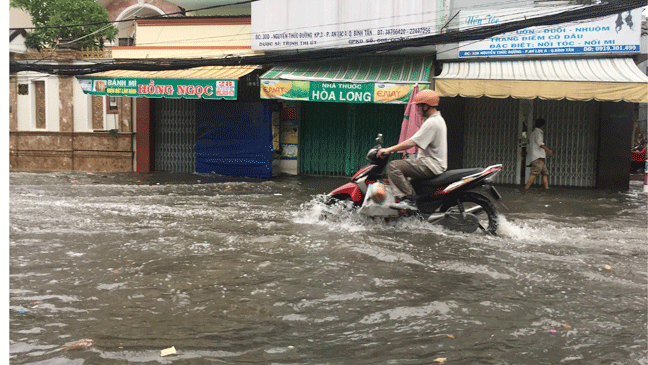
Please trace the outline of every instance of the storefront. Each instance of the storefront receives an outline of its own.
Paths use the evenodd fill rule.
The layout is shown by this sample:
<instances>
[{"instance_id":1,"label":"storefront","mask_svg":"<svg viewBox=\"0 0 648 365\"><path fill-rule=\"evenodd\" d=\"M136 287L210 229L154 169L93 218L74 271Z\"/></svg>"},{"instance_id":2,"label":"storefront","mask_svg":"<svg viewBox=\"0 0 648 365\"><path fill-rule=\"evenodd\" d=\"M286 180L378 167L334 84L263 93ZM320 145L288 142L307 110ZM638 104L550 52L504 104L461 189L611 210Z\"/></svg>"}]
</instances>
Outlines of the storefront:
<instances>
[{"instance_id":1,"label":"storefront","mask_svg":"<svg viewBox=\"0 0 648 365\"><path fill-rule=\"evenodd\" d=\"M648 77L640 72L630 58L461 62L449 62L444 64L442 73L435 79L436 90L444 97L461 97L466 108L464 150L464 164L468 166L484 164L495 159L506 167L499 177L501 183L518 184L529 176L522 161L523 133L532 131L534 118L542 117L548 121L545 142L556 154L550 161L552 169L550 180L551 185L590 187L600 186L604 182L597 179L597 170L611 168L605 166L606 156L626 153L621 150L601 150L601 143L609 142L612 137L623 132L632 120L632 103L648 99ZM617 131L613 135L607 131L609 123L619 123L619 115L625 115L625 122L616 125ZM613 145L624 146L623 140L617 140Z\"/></svg>"},{"instance_id":2,"label":"storefront","mask_svg":"<svg viewBox=\"0 0 648 365\"><path fill-rule=\"evenodd\" d=\"M128 96L137 98L137 171L145 173L151 171L214 173L229 176L266 177L272 176L273 145L271 120L272 116L272 103L258 98L258 68L254 66L207 66L188 69L151 72L147 71L113 71L77 77L85 93L107 97Z\"/></svg>"},{"instance_id":3,"label":"storefront","mask_svg":"<svg viewBox=\"0 0 648 365\"><path fill-rule=\"evenodd\" d=\"M639 53L639 27L617 22L617 16L594 19L586 23L563 24L550 27L534 27L480 41L445 45L437 50L443 69L435 79L435 88L445 101L464 111L464 122L458 127L464 129L462 165L468 167L498 162L504 165L503 171L497 178L499 183L520 184L530 175L524 156L527 135L532 131L534 119L546 118L545 142L556 154L547 161L550 172L549 183L553 186L586 187L625 190L629 187L629 152L632 126L637 116L637 103L648 103L648 76L639 70L632 57ZM474 27L484 15L463 10L459 16L460 28ZM625 17L641 19L641 9L626 13ZM499 14L495 9L491 17Z\"/></svg>"},{"instance_id":4,"label":"storefront","mask_svg":"<svg viewBox=\"0 0 648 365\"><path fill-rule=\"evenodd\" d=\"M385 56L276 66L261 76L261 98L283 100L285 107L282 116L282 163L296 173L324 175L350 175L367 162L365 158L367 150L373 146L377 133L383 133L387 145L398 143L406 105L414 91L430 88L430 70L432 66L432 58L428 56L415 56L403 57Z\"/></svg>"}]
</instances>

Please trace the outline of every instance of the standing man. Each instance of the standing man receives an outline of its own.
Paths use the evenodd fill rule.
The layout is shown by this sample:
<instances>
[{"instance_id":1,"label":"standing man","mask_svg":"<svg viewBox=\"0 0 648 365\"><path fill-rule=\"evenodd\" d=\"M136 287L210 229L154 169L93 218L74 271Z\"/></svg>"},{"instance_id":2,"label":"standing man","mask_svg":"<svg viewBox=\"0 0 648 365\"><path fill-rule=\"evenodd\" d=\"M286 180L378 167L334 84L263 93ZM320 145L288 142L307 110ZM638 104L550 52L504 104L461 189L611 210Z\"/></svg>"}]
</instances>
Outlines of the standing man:
<instances>
[{"instance_id":1,"label":"standing man","mask_svg":"<svg viewBox=\"0 0 648 365\"><path fill-rule=\"evenodd\" d=\"M405 150L417 146L419 151L416 159L402 159L389 162L386 168L388 178L398 203L390 207L397 209L410 210L417 210L416 204L413 199L415 194L414 190L408 178L420 179L433 177L442 173L447 169L447 129L445 121L438 110L440 98L434 90L423 90L416 95L412 102L416 107L416 112L425 119L419 130L410 138L396 145L387 148L383 148L378 151L378 157L387 156L397 151Z\"/></svg>"},{"instance_id":2,"label":"standing man","mask_svg":"<svg viewBox=\"0 0 648 365\"><path fill-rule=\"evenodd\" d=\"M553 153L544 143L544 128L546 121L541 118L535 121L535 128L531 134L529 140L529 159L531 167L531 174L525 186L525 189L529 189L538 174L542 174L542 179L545 189L549 189L548 178L549 173L545 161L547 157L552 157Z\"/></svg>"}]
</instances>

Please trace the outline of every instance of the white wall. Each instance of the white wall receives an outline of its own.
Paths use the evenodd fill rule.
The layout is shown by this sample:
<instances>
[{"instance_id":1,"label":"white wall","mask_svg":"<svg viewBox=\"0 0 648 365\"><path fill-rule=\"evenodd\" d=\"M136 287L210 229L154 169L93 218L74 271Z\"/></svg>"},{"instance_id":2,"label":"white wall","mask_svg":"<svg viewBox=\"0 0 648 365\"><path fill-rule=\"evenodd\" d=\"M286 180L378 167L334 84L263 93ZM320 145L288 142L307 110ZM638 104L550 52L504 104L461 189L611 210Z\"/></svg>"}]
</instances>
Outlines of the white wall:
<instances>
[{"instance_id":1,"label":"white wall","mask_svg":"<svg viewBox=\"0 0 648 365\"><path fill-rule=\"evenodd\" d=\"M17 109L18 131L60 131L59 114L59 81L57 77L44 74L28 72L23 72L18 74L18 85L27 84L29 88L28 95L17 95ZM44 81L45 85L45 101L46 129L37 129L35 119L35 106L36 102L35 98L34 81Z\"/></svg>"},{"instance_id":2,"label":"white wall","mask_svg":"<svg viewBox=\"0 0 648 365\"><path fill-rule=\"evenodd\" d=\"M27 52L27 48L25 44L25 37L21 35L17 35L14 39L10 41L9 48L9 52L12 53L18 53L22 54Z\"/></svg>"},{"instance_id":3,"label":"white wall","mask_svg":"<svg viewBox=\"0 0 648 365\"><path fill-rule=\"evenodd\" d=\"M92 132L91 115L91 96L84 93L83 92L76 77L73 80L73 102L74 132Z\"/></svg>"}]
</instances>

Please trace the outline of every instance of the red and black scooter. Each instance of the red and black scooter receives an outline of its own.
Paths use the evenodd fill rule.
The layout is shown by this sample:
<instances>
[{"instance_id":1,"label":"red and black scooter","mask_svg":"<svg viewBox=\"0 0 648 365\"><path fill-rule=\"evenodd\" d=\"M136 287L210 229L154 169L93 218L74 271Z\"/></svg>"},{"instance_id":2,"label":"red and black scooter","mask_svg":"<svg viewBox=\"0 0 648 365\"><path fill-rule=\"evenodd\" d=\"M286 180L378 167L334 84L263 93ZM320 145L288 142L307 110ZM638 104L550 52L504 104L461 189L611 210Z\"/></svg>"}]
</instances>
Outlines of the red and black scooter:
<instances>
[{"instance_id":1,"label":"red and black scooter","mask_svg":"<svg viewBox=\"0 0 648 365\"><path fill-rule=\"evenodd\" d=\"M432 178L411 181L416 194L415 199L418 211L405 211L389 207L395 203L393 195L389 188L389 183L383 173L388 159L376 157L383 143L382 135L378 134L376 145L367 153L367 158L371 163L363 167L352 176L351 181L335 189L327 195L329 203L335 203L339 201L351 201L361 214L374 217L392 218L415 215L424 219L431 223L440 224L452 230L471 233L480 228L487 233L495 235L498 228L498 212L493 202L485 195L489 195L496 200L500 200L501 196L489 182L503 169L501 163L485 168L477 168L450 170Z\"/></svg>"}]
</instances>

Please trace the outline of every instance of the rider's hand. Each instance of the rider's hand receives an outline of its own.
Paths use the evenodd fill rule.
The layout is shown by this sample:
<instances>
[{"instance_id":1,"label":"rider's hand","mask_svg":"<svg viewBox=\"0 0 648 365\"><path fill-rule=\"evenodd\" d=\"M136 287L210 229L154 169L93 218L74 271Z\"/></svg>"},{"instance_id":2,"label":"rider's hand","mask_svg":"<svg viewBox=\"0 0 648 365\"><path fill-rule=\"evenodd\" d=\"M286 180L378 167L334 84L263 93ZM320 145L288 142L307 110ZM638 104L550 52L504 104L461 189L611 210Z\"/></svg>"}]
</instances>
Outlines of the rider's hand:
<instances>
[{"instance_id":1,"label":"rider's hand","mask_svg":"<svg viewBox=\"0 0 648 365\"><path fill-rule=\"evenodd\" d=\"M386 148L382 148L378 151L377 155L379 158L388 157L391 153Z\"/></svg>"}]
</instances>

